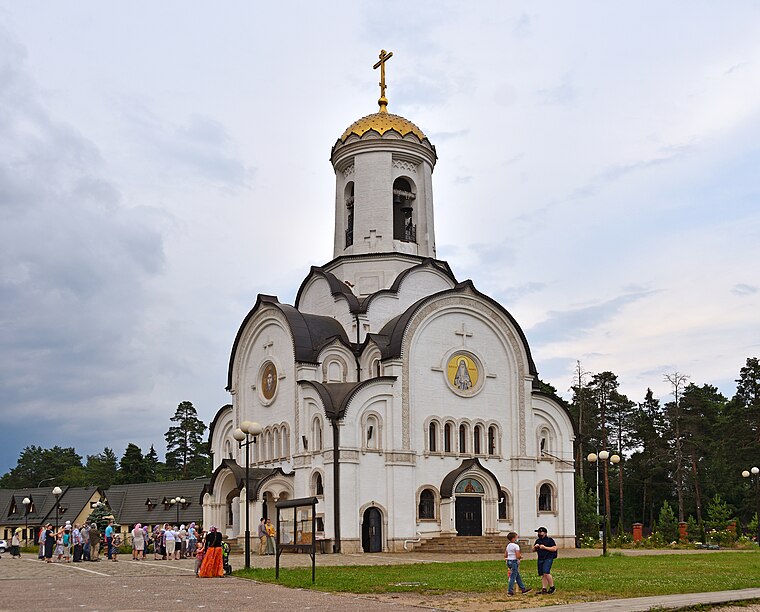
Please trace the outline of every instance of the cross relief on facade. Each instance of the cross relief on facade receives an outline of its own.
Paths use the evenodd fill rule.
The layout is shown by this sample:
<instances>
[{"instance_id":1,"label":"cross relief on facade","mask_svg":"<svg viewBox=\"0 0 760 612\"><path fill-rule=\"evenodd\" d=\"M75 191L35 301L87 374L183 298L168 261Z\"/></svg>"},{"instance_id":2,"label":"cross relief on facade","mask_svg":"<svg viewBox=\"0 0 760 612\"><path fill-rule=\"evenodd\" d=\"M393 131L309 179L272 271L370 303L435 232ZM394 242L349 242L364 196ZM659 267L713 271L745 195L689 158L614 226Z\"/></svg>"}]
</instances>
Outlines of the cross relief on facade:
<instances>
[{"instance_id":1,"label":"cross relief on facade","mask_svg":"<svg viewBox=\"0 0 760 612\"><path fill-rule=\"evenodd\" d=\"M467 331L466 326L464 322L462 322L462 326L460 330L455 330L454 334L462 336L462 346L466 346L466 341L467 337L472 337L474 333Z\"/></svg>"},{"instance_id":2,"label":"cross relief on facade","mask_svg":"<svg viewBox=\"0 0 760 612\"><path fill-rule=\"evenodd\" d=\"M272 351L273 343L268 337L266 341L262 346L263 347L267 355L272 355Z\"/></svg>"},{"instance_id":3,"label":"cross relief on facade","mask_svg":"<svg viewBox=\"0 0 760 612\"><path fill-rule=\"evenodd\" d=\"M368 243L370 248L373 249L376 247L378 240L382 238L382 235L378 235L376 229L370 229L369 232L370 236L365 236L364 239Z\"/></svg>"}]
</instances>

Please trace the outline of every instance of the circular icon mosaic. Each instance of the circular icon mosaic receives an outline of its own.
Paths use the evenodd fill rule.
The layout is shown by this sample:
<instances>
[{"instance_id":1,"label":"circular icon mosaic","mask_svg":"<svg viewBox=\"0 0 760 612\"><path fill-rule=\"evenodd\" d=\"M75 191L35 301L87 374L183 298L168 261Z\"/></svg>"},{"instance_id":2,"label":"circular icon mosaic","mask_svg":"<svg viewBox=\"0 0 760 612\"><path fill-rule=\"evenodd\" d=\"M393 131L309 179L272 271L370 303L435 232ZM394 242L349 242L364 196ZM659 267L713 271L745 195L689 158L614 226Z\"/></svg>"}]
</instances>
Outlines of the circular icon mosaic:
<instances>
[{"instance_id":1,"label":"circular icon mosaic","mask_svg":"<svg viewBox=\"0 0 760 612\"><path fill-rule=\"evenodd\" d=\"M274 397L277 387L277 373L276 366L270 361L265 363L261 373L260 388L262 396L268 401Z\"/></svg>"},{"instance_id":2,"label":"circular icon mosaic","mask_svg":"<svg viewBox=\"0 0 760 612\"><path fill-rule=\"evenodd\" d=\"M446 372L447 379L453 390L458 393L464 395L472 395L479 386L478 384L481 375L478 364L471 354L462 352L456 352L448 360Z\"/></svg>"}]
</instances>

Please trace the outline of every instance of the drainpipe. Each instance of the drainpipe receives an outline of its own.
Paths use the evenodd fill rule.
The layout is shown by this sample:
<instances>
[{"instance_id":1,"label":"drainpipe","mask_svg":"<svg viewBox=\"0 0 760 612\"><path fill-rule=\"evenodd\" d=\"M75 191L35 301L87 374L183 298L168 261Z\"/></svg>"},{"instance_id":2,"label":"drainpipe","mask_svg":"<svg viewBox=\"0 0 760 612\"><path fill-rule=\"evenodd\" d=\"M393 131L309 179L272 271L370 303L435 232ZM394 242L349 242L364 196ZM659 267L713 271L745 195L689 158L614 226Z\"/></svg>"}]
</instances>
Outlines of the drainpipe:
<instances>
[{"instance_id":1,"label":"drainpipe","mask_svg":"<svg viewBox=\"0 0 760 612\"><path fill-rule=\"evenodd\" d=\"M335 540L333 546L333 553L341 553L340 516L340 482L339 459L339 448L340 442L339 427L337 418L330 418L333 431L333 474L334 484L333 488L334 496L334 526Z\"/></svg>"}]
</instances>

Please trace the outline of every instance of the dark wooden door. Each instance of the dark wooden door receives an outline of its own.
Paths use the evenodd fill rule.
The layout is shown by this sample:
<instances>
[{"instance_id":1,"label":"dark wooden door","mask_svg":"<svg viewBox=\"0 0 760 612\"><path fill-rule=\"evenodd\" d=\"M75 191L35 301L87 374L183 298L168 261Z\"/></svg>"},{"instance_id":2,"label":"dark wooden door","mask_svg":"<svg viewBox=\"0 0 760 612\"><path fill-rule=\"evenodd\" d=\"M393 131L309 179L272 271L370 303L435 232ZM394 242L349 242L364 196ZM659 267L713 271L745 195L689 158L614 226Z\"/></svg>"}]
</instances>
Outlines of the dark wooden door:
<instances>
[{"instance_id":1,"label":"dark wooden door","mask_svg":"<svg viewBox=\"0 0 760 612\"><path fill-rule=\"evenodd\" d=\"M376 508L370 508L364 511L362 529L362 548L364 552L382 552L382 520L380 511Z\"/></svg>"},{"instance_id":2,"label":"dark wooden door","mask_svg":"<svg viewBox=\"0 0 760 612\"><path fill-rule=\"evenodd\" d=\"M482 535L482 506L480 497L457 497L455 515L457 535L462 536L478 536Z\"/></svg>"}]
</instances>

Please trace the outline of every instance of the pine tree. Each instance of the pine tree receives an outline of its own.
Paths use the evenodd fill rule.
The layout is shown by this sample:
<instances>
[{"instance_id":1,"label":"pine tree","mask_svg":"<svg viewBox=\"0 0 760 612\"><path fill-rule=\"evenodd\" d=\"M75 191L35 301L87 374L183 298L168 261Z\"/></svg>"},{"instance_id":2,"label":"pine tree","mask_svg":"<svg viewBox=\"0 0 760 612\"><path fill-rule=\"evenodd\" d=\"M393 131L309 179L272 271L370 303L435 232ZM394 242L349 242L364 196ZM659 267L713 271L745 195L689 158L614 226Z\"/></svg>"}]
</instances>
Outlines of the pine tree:
<instances>
[{"instance_id":1,"label":"pine tree","mask_svg":"<svg viewBox=\"0 0 760 612\"><path fill-rule=\"evenodd\" d=\"M112 484L116 483L118 478L118 460L112 449L105 447L102 453L87 456L87 463L85 468L87 483L91 486L96 486L105 489L109 488Z\"/></svg>"},{"instance_id":2,"label":"pine tree","mask_svg":"<svg viewBox=\"0 0 760 612\"><path fill-rule=\"evenodd\" d=\"M146 460L143 456L141 448L131 442L127 446L120 462L119 473L119 482L123 484L150 482Z\"/></svg>"},{"instance_id":3,"label":"pine tree","mask_svg":"<svg viewBox=\"0 0 760 612\"><path fill-rule=\"evenodd\" d=\"M170 420L177 424L166 431L165 438L167 443L166 464L169 472L177 478L185 479L209 474L210 462L204 436L207 427L197 416L197 412L191 402L185 401L179 404L174 415Z\"/></svg>"}]
</instances>

